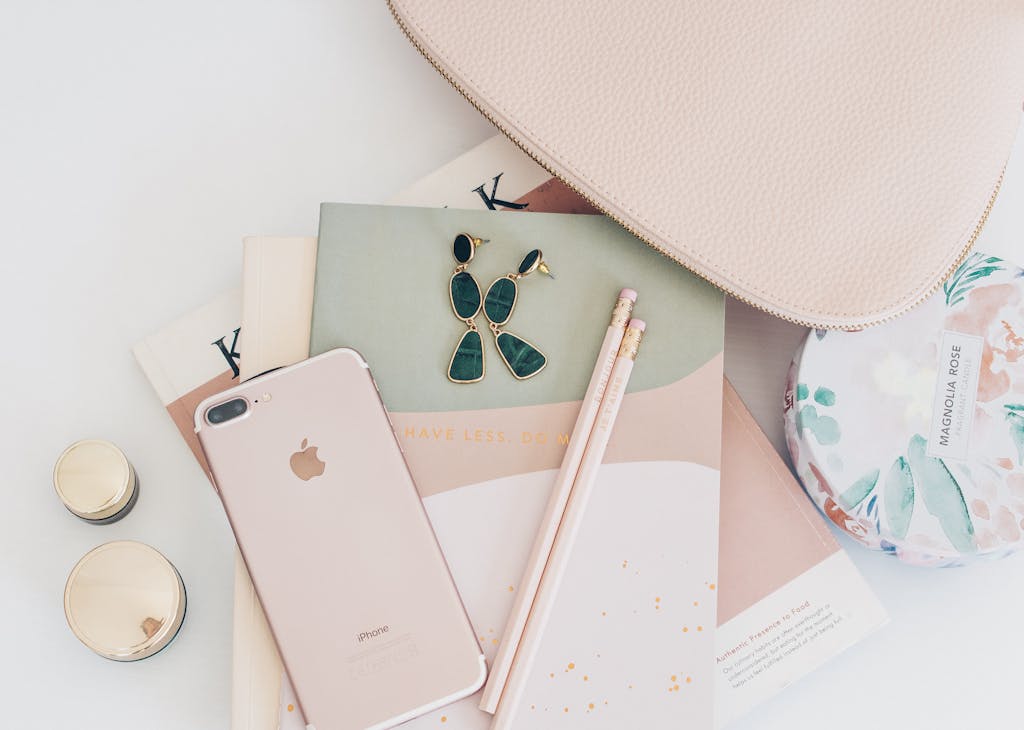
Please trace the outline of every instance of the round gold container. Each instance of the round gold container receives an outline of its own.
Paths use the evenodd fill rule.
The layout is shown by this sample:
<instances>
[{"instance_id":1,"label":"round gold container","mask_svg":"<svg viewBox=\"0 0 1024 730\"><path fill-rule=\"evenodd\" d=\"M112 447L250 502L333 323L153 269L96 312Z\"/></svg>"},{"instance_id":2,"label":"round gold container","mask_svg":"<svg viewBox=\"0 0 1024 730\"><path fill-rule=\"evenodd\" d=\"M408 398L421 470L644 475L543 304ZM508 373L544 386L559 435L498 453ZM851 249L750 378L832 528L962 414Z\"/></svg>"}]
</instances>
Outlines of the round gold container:
<instances>
[{"instance_id":1,"label":"round gold container","mask_svg":"<svg viewBox=\"0 0 1024 730\"><path fill-rule=\"evenodd\" d=\"M99 655L117 661L133 661L146 658L160 651L172 641L181 627L186 610L186 595L184 585L176 569L163 555L150 546L134 541L116 541L100 545L85 555L72 570L65 587L64 610L70 628L80 641Z\"/></svg>"},{"instance_id":2,"label":"round gold container","mask_svg":"<svg viewBox=\"0 0 1024 730\"><path fill-rule=\"evenodd\" d=\"M138 481L135 471L122 451L113 443L103 440L83 440L70 445L58 459L54 469L53 479L54 487L67 509L80 518L95 524L104 524L116 521L125 516L134 505L138 495Z\"/></svg>"}]
</instances>

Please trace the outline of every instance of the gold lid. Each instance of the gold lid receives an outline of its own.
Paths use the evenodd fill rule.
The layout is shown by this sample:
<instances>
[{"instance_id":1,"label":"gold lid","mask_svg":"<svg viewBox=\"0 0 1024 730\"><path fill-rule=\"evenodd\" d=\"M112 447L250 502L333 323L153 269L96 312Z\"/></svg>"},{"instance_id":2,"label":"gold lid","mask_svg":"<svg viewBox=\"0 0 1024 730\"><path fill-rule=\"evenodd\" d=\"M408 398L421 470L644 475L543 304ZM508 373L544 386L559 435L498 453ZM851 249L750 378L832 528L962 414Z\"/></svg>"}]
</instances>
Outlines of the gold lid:
<instances>
[{"instance_id":1,"label":"gold lid","mask_svg":"<svg viewBox=\"0 0 1024 730\"><path fill-rule=\"evenodd\" d=\"M67 581L64 596L64 610L70 628L81 642L101 656L118 661L134 661L148 657L164 648L176 635L183 621L186 605L185 589L180 577L173 565L160 553L150 546L134 541L115 541L98 546L84 556L73 569Z\"/></svg>"},{"instance_id":2,"label":"gold lid","mask_svg":"<svg viewBox=\"0 0 1024 730\"><path fill-rule=\"evenodd\" d=\"M103 440L83 440L70 445L58 459L54 469L53 481L56 491L67 508L81 518L94 521L106 519L121 511L132 499L137 484L134 470L121 450L111 442Z\"/></svg>"}]
</instances>

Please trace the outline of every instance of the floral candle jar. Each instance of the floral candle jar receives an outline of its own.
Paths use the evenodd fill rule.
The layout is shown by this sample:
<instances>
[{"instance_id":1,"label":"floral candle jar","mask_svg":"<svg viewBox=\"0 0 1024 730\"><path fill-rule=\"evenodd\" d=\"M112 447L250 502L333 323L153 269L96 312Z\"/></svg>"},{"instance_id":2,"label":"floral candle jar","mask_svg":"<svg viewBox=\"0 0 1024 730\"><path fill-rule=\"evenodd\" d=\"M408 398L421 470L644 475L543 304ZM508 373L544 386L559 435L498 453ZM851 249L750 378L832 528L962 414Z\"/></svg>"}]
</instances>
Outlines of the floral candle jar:
<instances>
[{"instance_id":1,"label":"floral candle jar","mask_svg":"<svg viewBox=\"0 0 1024 730\"><path fill-rule=\"evenodd\" d=\"M938 293L898 320L860 332L811 331L794 360L787 385L785 411L787 441L797 473L810 497L831 521L869 547L889 552L910 563L941 566L961 564L977 558L1003 556L1024 546L1024 270L996 257L974 252L960 265Z\"/></svg>"}]
</instances>

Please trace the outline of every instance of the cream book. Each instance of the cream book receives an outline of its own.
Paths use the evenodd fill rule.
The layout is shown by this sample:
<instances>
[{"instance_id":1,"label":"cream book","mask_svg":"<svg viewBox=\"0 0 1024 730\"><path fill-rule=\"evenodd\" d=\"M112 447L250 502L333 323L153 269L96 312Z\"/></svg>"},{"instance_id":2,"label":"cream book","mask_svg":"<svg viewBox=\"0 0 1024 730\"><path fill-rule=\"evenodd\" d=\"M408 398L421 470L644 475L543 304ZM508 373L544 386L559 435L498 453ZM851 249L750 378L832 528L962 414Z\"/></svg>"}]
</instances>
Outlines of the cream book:
<instances>
[{"instance_id":1,"label":"cream book","mask_svg":"<svg viewBox=\"0 0 1024 730\"><path fill-rule=\"evenodd\" d=\"M251 282L242 290L242 321L254 322L251 329L242 328L239 345L246 355L239 362L239 379L247 380L269 370L298 362L307 357L314 282L308 274L315 269L316 237L248 236L243 239L243 281ZM305 724L261 606L243 560L236 552L235 568L233 653L232 664L232 726L235 730L262 728L284 730L301 730ZM278 301L276 294L279 286L286 282L288 286L286 301ZM275 288L273 292L265 292L263 286Z\"/></svg>"},{"instance_id":2,"label":"cream book","mask_svg":"<svg viewBox=\"0 0 1024 730\"><path fill-rule=\"evenodd\" d=\"M313 280L310 273L316 269L316 237L248 236L243 239L243 280L250 283L242 289L242 322L253 322L252 328L241 328L240 345L247 356L239 362L241 380L247 380L269 370L305 359L308 348L313 298ZM282 283L287 285L287 301L279 302L276 295ZM274 291L265 291L263 287L272 287Z\"/></svg>"}]
</instances>

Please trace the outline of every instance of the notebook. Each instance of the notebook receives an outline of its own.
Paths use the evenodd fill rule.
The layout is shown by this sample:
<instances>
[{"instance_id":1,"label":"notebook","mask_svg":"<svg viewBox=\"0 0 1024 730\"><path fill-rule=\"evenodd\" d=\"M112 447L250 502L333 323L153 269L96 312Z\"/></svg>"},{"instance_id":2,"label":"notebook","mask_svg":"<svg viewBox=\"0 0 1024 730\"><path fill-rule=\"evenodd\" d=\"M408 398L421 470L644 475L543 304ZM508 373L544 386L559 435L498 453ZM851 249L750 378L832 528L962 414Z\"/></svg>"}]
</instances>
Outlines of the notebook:
<instances>
[{"instance_id":1,"label":"notebook","mask_svg":"<svg viewBox=\"0 0 1024 730\"><path fill-rule=\"evenodd\" d=\"M321 210L310 355L343 345L358 349L371 366L413 476L485 653L493 655L619 290L634 283L641 295L635 312L647 321L646 335L597 485L527 686L519 727L577 727L582 715L597 728L713 725L723 319L722 293L656 254L604 217L557 214L495 216L486 211L404 207L324 204ZM486 378L475 385L456 385L446 378L448 362L466 326L454 317L447 290L454 265L450 243L461 230L492 239L470 268L483 286L515 269L529 249L540 245L558 280L537 276L520 279L518 300L507 329L545 351L548 366L534 378L521 382L503 367L485 324ZM450 728L487 728L491 720L472 697L410 723L411 727L435 727L444 717Z\"/></svg>"}]
</instances>

